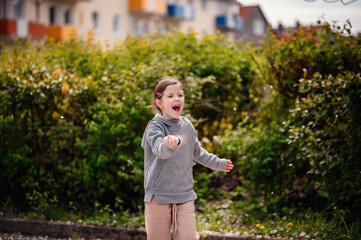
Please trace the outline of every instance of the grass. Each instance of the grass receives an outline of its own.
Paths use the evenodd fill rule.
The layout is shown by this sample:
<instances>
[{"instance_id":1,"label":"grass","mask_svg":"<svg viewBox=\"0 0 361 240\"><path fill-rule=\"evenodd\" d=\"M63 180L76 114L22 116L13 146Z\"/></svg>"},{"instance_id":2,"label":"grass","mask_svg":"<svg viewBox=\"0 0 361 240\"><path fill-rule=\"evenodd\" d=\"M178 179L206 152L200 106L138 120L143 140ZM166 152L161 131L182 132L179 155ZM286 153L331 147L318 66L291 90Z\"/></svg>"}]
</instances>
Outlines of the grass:
<instances>
[{"instance_id":1,"label":"grass","mask_svg":"<svg viewBox=\"0 0 361 240\"><path fill-rule=\"evenodd\" d=\"M196 203L197 207L196 215L197 229L202 237L219 234L231 236L262 236L298 239L357 239L361 227L356 224L349 226L346 223L343 216L342 210L336 208L330 209L335 217L330 219L325 213L313 213L312 211L298 212L290 208L287 214L269 213L265 214L258 214L253 211L245 212L246 208L242 209L239 202L232 202L231 200L219 201L207 201L199 199ZM87 215L75 209L71 211L67 210L63 210L58 206L52 206L47 204L45 208L36 208L29 212L24 212L20 214L16 214L4 206L0 208L0 216L20 217L29 219L50 220L69 221L75 223L81 223L104 226L119 226L133 228L144 228L144 218L143 207L140 206L137 213L131 213L127 210L123 211L111 209L109 205L102 206L97 202L92 211L87 211Z\"/></svg>"},{"instance_id":2,"label":"grass","mask_svg":"<svg viewBox=\"0 0 361 240\"><path fill-rule=\"evenodd\" d=\"M203 236L210 234L220 233L225 235L234 236L259 236L298 239L360 239L360 224L354 223L351 228L347 225L341 212L337 209L330 209L330 213L315 213L310 210L299 212L293 209L289 209L288 213L280 215L279 213L258 214L255 212L244 212L239 207L239 203L228 201L208 202L199 208L196 216L197 220L197 228ZM330 214L335 217L330 218Z\"/></svg>"},{"instance_id":3,"label":"grass","mask_svg":"<svg viewBox=\"0 0 361 240\"><path fill-rule=\"evenodd\" d=\"M120 212L115 212L106 206L104 209L90 213L86 214L77 212L66 212L65 210L57 209L50 209L40 212L24 212L18 215L6 213L5 216L12 217L18 217L28 219L47 220L60 221L86 224L104 226L118 226L134 228L139 228L144 227L144 215L141 213L130 213L128 210ZM54 210L54 212L50 211Z\"/></svg>"}]
</instances>

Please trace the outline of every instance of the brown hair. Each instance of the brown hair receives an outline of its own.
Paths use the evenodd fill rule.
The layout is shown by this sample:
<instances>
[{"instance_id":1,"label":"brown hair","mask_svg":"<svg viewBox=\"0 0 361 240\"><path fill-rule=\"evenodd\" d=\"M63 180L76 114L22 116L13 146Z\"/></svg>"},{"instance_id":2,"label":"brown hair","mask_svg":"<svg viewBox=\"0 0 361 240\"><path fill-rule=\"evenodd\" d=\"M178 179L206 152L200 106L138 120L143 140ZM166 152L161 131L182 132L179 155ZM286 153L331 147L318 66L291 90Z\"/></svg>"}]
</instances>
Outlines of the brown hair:
<instances>
[{"instance_id":1,"label":"brown hair","mask_svg":"<svg viewBox=\"0 0 361 240\"><path fill-rule=\"evenodd\" d=\"M162 112L160 108L156 105L155 101L156 99L160 99L163 97L163 93L168 86L172 85L179 84L183 87L182 83L175 77L165 76L163 77L162 77L155 87L153 95L153 104L150 106L155 110L161 114L162 114Z\"/></svg>"}]
</instances>

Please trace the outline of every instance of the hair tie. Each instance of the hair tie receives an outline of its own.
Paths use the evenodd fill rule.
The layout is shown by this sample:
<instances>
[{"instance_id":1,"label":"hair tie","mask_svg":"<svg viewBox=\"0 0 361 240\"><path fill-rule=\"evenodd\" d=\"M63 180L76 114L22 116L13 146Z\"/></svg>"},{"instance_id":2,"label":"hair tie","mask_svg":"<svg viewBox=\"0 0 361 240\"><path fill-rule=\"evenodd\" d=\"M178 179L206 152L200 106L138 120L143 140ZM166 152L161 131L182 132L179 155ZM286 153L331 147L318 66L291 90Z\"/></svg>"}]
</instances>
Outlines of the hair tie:
<instances>
[{"instance_id":1,"label":"hair tie","mask_svg":"<svg viewBox=\"0 0 361 240\"><path fill-rule=\"evenodd\" d=\"M159 97L162 97L163 95L163 94L158 92L155 94Z\"/></svg>"}]
</instances>

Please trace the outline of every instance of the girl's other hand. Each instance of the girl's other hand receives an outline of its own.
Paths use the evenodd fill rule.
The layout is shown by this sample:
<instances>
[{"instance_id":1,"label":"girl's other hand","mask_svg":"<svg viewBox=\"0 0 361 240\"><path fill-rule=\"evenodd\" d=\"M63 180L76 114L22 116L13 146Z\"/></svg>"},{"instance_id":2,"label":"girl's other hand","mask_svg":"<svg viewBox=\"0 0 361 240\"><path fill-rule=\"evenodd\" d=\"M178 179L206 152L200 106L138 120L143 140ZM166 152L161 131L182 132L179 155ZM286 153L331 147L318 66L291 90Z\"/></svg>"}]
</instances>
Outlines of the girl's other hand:
<instances>
[{"instance_id":1,"label":"girl's other hand","mask_svg":"<svg viewBox=\"0 0 361 240\"><path fill-rule=\"evenodd\" d=\"M171 135L169 135L165 137L164 140L165 144L170 147L173 147L178 145L180 140L179 139L177 136Z\"/></svg>"},{"instance_id":2,"label":"girl's other hand","mask_svg":"<svg viewBox=\"0 0 361 240\"><path fill-rule=\"evenodd\" d=\"M224 172L230 172L233 168L234 166L231 160L227 160L227 164L224 170Z\"/></svg>"}]
</instances>

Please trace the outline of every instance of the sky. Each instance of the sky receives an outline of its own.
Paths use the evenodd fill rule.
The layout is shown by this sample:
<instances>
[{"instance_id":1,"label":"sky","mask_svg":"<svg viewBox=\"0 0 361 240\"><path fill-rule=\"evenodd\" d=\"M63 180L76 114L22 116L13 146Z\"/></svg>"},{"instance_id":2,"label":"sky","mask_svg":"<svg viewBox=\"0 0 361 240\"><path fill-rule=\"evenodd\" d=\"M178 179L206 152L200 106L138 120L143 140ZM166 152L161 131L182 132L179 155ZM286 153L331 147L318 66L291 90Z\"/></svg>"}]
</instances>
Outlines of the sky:
<instances>
[{"instance_id":1,"label":"sky","mask_svg":"<svg viewBox=\"0 0 361 240\"><path fill-rule=\"evenodd\" d=\"M331 24L336 20L338 25L342 28L348 18L351 22L352 28L352 34L361 33L361 0L358 0L347 5L343 5L341 1L339 1L332 3L327 3L323 0L316 0L312 2L304 0L237 0L242 4L246 6L254 5L258 5L261 7L262 11L269 23L273 28L277 28L280 22L285 27L292 27L296 25L297 19L301 25L308 25L312 24L316 25L318 20L324 23L324 19ZM347 3L353 0L342 0Z\"/></svg>"}]
</instances>

